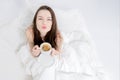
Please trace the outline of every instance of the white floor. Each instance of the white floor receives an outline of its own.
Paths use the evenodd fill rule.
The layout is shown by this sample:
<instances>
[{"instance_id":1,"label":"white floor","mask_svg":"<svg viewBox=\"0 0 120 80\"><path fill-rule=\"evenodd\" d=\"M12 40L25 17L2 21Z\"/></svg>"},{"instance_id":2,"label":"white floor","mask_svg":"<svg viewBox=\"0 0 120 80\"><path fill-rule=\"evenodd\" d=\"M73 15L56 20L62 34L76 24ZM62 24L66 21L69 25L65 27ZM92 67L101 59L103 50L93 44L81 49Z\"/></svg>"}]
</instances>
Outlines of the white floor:
<instances>
[{"instance_id":1,"label":"white floor","mask_svg":"<svg viewBox=\"0 0 120 80\"><path fill-rule=\"evenodd\" d=\"M43 3L48 3L44 1L49 1L47 2L55 7L62 9L79 9L82 13L85 19L86 23L86 24L91 35L95 42L100 60L102 61L105 66L106 69L110 76L111 80L119 80L119 74L120 76L119 67L119 54L120 56L119 49L119 39L120 17L120 1L118 0L83 0L65 0L55 0L51 1L47 0L44 0ZM0 0L0 28L1 26L1 25L9 23L17 17L21 12L24 8L25 5L24 0ZM5 51L2 50L3 46L2 45L2 49L0 46L0 55L1 53L0 60L0 66L2 66L2 71L0 70L0 78L1 80L5 78L2 77L8 76L8 79L6 78L8 80L12 77L14 77L14 74L11 74L11 73L13 69L11 69L12 66L7 64L1 64L4 60L4 63L6 62L4 58L6 56ZM16 65L17 63L13 60L9 63L15 62ZM8 58L12 59L12 55L8 54L11 56ZM20 68L16 67L16 70ZM18 72L16 71L12 72L14 73ZM33 0L29 0L31 1ZM69 2L69 6L68 4ZM2 27L4 27L3 25ZM8 59L7 61L9 61ZM7 75L6 73L7 71ZM21 72L20 74L22 74Z\"/></svg>"}]
</instances>

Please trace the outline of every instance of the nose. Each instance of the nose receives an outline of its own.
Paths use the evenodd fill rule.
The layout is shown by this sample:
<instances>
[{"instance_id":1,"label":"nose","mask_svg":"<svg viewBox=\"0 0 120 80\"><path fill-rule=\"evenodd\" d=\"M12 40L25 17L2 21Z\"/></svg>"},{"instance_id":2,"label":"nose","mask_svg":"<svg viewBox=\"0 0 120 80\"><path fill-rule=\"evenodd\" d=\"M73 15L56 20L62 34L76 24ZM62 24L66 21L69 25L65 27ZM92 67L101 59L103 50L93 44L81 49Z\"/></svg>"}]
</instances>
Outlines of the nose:
<instances>
[{"instance_id":1,"label":"nose","mask_svg":"<svg viewBox=\"0 0 120 80\"><path fill-rule=\"evenodd\" d=\"M46 21L44 20L43 19L42 24L46 24Z\"/></svg>"}]
</instances>

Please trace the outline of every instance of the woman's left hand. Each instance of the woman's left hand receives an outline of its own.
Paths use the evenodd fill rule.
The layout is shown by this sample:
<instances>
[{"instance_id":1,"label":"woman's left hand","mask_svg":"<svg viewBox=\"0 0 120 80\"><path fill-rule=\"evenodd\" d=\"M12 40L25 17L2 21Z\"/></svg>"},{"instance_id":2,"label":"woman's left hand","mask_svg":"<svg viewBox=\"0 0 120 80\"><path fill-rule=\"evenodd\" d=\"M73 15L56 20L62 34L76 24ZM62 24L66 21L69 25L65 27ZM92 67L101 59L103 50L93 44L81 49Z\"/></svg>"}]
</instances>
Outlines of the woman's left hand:
<instances>
[{"instance_id":1,"label":"woman's left hand","mask_svg":"<svg viewBox=\"0 0 120 80\"><path fill-rule=\"evenodd\" d=\"M51 56L52 54L52 56L57 55L61 52L58 51L54 49L56 48L52 48Z\"/></svg>"}]
</instances>

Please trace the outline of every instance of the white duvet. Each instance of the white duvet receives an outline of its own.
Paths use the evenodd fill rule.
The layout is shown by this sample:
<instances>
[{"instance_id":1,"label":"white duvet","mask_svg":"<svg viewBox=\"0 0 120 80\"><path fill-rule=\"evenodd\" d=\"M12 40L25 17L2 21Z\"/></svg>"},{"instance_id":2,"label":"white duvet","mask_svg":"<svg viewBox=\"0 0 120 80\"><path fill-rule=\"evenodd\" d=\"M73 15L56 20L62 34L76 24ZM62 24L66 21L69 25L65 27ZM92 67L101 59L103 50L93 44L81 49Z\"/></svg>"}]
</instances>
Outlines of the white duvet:
<instances>
[{"instance_id":1,"label":"white duvet","mask_svg":"<svg viewBox=\"0 0 120 80\"><path fill-rule=\"evenodd\" d=\"M31 75L33 79L34 80L106 80L104 72L102 69L102 66L99 65L95 63L94 58L93 60L94 56L91 53L93 52L91 47L92 47L87 39L84 34L80 33L81 32L73 32L65 35L65 33L62 33L64 40L63 46L62 47L62 51L60 55L52 56L52 58L48 58L50 57L50 55L42 54L40 56L40 60L37 59L39 58L35 58L31 56L28 44L24 45L19 51L18 55L20 58L20 59L24 65L25 70L26 74L27 75ZM79 35L78 35L79 33L81 34Z\"/></svg>"},{"instance_id":2,"label":"white duvet","mask_svg":"<svg viewBox=\"0 0 120 80\"><path fill-rule=\"evenodd\" d=\"M95 48L88 32L85 28L84 23L81 21L83 20L78 11L74 10L68 11L68 12L55 9L59 28L62 34L64 41L63 45L62 46L62 51L60 55L51 57L51 56L43 54L41 54L39 58L40 60L37 58L32 57L30 54L28 43L26 42L25 31L25 30L32 20L34 12L33 13L30 9L26 9L26 11L17 18L12 23L1 26L0 27L0 55L1 53L0 60L1 66L0 70L0 74L3 74L0 78L2 80L107 80L107 78L102 66L98 60L97 60ZM76 21L72 20L76 18Z\"/></svg>"}]
</instances>

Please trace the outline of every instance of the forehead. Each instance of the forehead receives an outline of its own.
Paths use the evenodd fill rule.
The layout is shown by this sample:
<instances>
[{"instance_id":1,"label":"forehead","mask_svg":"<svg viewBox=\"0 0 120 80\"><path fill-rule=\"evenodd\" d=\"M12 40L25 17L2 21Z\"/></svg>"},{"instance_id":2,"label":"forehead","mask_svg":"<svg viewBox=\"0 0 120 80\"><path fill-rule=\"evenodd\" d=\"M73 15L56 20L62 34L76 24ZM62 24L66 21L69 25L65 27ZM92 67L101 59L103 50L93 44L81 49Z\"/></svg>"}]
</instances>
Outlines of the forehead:
<instances>
[{"instance_id":1,"label":"forehead","mask_svg":"<svg viewBox=\"0 0 120 80\"><path fill-rule=\"evenodd\" d=\"M37 15L37 16L46 17L51 17L51 13L47 10L40 10Z\"/></svg>"}]
</instances>

